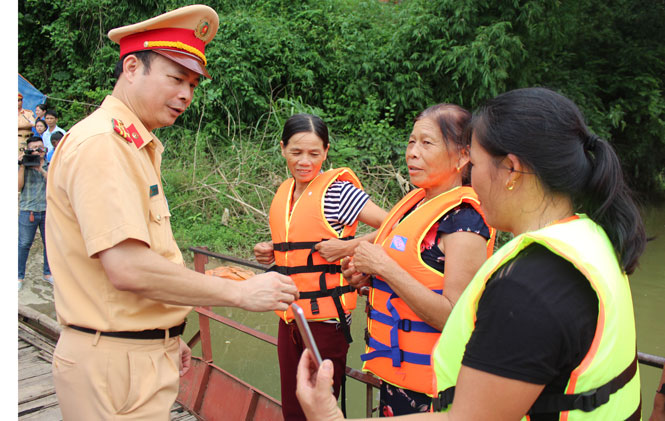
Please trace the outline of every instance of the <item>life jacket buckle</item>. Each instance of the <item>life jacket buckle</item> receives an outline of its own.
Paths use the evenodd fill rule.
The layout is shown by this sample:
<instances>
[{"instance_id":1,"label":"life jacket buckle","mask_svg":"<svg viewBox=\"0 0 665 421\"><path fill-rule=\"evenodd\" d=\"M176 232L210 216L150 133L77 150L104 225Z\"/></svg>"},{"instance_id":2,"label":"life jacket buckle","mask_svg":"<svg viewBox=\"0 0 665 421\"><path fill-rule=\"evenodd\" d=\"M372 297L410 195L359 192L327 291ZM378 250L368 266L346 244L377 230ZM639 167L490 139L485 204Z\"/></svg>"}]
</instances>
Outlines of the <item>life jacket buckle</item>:
<instances>
[{"instance_id":1,"label":"life jacket buckle","mask_svg":"<svg viewBox=\"0 0 665 421\"><path fill-rule=\"evenodd\" d=\"M371 305L369 301L370 300L366 301L365 309L365 313L369 316L370 316L371 312L373 309L372 305Z\"/></svg>"},{"instance_id":2,"label":"life jacket buckle","mask_svg":"<svg viewBox=\"0 0 665 421\"><path fill-rule=\"evenodd\" d=\"M409 319L400 319L399 324L399 328L405 332L410 332L412 328L411 320Z\"/></svg>"},{"instance_id":3,"label":"life jacket buckle","mask_svg":"<svg viewBox=\"0 0 665 421\"><path fill-rule=\"evenodd\" d=\"M585 412L590 412L594 410L600 406L608 402L610 397L610 392L609 388L600 387L601 388L580 394L574 401L574 407L581 410Z\"/></svg>"},{"instance_id":4,"label":"life jacket buckle","mask_svg":"<svg viewBox=\"0 0 665 421\"><path fill-rule=\"evenodd\" d=\"M368 329L369 328L365 328L364 331L364 336L365 342L368 346L369 344L370 339L370 335Z\"/></svg>"},{"instance_id":5,"label":"life jacket buckle","mask_svg":"<svg viewBox=\"0 0 665 421\"><path fill-rule=\"evenodd\" d=\"M314 316L315 315L320 313L318 302L316 297L310 299L311 312Z\"/></svg>"}]
</instances>

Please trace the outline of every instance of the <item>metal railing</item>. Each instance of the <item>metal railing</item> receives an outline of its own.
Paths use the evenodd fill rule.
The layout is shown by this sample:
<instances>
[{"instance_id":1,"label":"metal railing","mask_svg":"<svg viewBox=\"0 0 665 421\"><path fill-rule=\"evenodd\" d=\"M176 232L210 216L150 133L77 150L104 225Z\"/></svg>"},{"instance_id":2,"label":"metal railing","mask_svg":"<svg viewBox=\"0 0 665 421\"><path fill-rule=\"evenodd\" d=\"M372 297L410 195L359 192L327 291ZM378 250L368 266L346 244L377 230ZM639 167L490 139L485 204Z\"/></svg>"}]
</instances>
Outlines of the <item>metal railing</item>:
<instances>
[{"instance_id":1,"label":"metal railing","mask_svg":"<svg viewBox=\"0 0 665 421\"><path fill-rule=\"evenodd\" d=\"M215 313L208 307L199 307L195 310L199 315L199 331L189 342L190 347L201 341L204 361L212 362L212 348L210 338L210 319L214 320L275 346L277 345L277 338L246 326ZM189 247L190 251L194 252L194 264L196 272L205 273L205 266L208 262L208 256L218 259L265 271L270 267L258 263L235 257L213 252L206 247ZM380 384L378 379L374 376L346 366L346 376L366 384L366 416L370 418L377 408L373 408L373 388L379 388ZM665 357L638 352L638 363L662 369L665 364Z\"/></svg>"},{"instance_id":2,"label":"metal railing","mask_svg":"<svg viewBox=\"0 0 665 421\"><path fill-rule=\"evenodd\" d=\"M194 310L199 314L199 330L188 343L190 347L195 346L200 340L202 349L202 357L204 361L212 363L212 347L210 335L210 323L211 319L275 346L277 346L277 338L244 325L233 320L220 315L212 311L210 307L198 307ZM194 267L197 272L205 273L205 266L208 262L208 256L218 259L265 271L269 267L239 258L213 252L204 247L189 247L190 251L194 252ZM380 382L375 376L360 371L347 366L345 371L346 376L366 385L366 416L370 417L377 408L373 408L373 388L380 388Z\"/></svg>"}]
</instances>

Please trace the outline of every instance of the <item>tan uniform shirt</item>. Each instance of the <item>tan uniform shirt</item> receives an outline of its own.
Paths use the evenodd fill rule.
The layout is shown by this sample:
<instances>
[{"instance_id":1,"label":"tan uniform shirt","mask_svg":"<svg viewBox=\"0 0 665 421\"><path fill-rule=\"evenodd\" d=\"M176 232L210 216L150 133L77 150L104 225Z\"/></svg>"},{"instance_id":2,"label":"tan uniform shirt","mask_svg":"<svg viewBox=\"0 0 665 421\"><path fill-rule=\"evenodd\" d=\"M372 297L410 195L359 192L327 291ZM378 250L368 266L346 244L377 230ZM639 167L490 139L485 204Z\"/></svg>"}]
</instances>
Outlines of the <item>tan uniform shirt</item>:
<instances>
[{"instance_id":1,"label":"tan uniform shirt","mask_svg":"<svg viewBox=\"0 0 665 421\"><path fill-rule=\"evenodd\" d=\"M47 187L47 204L46 239L50 265L55 281L55 301L58 320L61 324L82 326L102 331L132 331L171 327L181 323L192 307L170 305L145 298L134 293L115 289L108 279L96 254L128 239L135 239L143 242L155 252L178 264L183 264L183 259L172 233L170 223L170 215L162 187L160 169L163 144L149 132L127 106L115 97L107 96L99 109L73 127L59 145L51 162Z\"/></svg>"},{"instance_id":2,"label":"tan uniform shirt","mask_svg":"<svg viewBox=\"0 0 665 421\"><path fill-rule=\"evenodd\" d=\"M25 148L27 138L33 135L32 128L35 122L35 118L34 113L30 110L22 109L18 114L18 151L20 156L21 148Z\"/></svg>"}]
</instances>

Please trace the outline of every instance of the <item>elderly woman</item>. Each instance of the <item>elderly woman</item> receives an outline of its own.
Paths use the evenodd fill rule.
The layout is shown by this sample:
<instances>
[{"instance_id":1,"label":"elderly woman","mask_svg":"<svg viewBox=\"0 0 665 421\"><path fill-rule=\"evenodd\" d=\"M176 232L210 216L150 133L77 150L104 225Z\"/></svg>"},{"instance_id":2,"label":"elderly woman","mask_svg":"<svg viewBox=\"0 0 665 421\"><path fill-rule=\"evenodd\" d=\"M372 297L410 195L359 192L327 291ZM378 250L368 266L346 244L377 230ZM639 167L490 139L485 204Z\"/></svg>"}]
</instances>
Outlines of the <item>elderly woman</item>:
<instances>
[{"instance_id":1,"label":"elderly woman","mask_svg":"<svg viewBox=\"0 0 665 421\"><path fill-rule=\"evenodd\" d=\"M355 286L362 286L371 275L369 295L368 332L366 352L362 357L364 370L371 372L381 379L379 415L388 416L427 411L431 404L433 376L431 364L431 352L455 303L476 272L493 250L494 232L484 221L475 192L465 184L469 158L468 147L461 138L471 114L455 104L438 104L423 111L416 118L406 149L406 159L411 183L417 187L403 198L391 211L376 234L373 244L365 241L356 246L351 263L344 259L345 274Z\"/></svg>"},{"instance_id":2,"label":"elderly woman","mask_svg":"<svg viewBox=\"0 0 665 421\"><path fill-rule=\"evenodd\" d=\"M299 290L300 298L297 302L304 310L323 357L331 359L335 366L334 392L338 396L346 362L346 357L351 339L349 327L352 311L355 307L357 294L342 276L339 259L326 258L316 248L322 240L343 238L347 240L353 238L359 221L376 228L385 218L386 212L374 204L363 190L360 181L349 167L320 172L329 150L328 128L319 117L308 114L296 114L286 121L282 132L281 149L292 177L283 182L276 193L271 205L269 216L272 241L257 244L253 250L258 262L265 264L277 263L271 269L291 276ZM303 350L303 341L293 321L294 317L290 309L276 313L280 316L278 335L278 357L280 366L282 410L285 421L305 419L295 395L297 363Z\"/></svg>"},{"instance_id":3,"label":"elderly woman","mask_svg":"<svg viewBox=\"0 0 665 421\"><path fill-rule=\"evenodd\" d=\"M646 243L642 219L625 183L617 156L608 143L589 131L575 103L548 89L531 88L510 91L488 102L475 114L470 127L472 182L490 224L516 235L483 265L457 303L432 354L436 380L435 410L448 411L408 417L415 420L540 420L640 420L640 394L636 355L634 315L627 275L633 272ZM324 389L329 385L330 365L326 362L318 372L312 369L311 354L305 353L299 365L298 395L310 420L331 420L340 418Z\"/></svg>"}]
</instances>

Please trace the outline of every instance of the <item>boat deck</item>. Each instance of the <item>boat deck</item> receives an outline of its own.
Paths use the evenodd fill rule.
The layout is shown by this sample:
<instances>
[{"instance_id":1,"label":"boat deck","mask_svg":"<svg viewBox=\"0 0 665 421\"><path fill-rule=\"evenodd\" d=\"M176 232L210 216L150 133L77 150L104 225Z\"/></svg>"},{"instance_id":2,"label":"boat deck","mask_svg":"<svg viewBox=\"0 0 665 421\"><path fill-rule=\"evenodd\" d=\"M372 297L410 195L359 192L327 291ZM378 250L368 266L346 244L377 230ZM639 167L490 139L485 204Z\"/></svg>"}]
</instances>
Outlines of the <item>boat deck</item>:
<instances>
[{"instance_id":1,"label":"boat deck","mask_svg":"<svg viewBox=\"0 0 665 421\"><path fill-rule=\"evenodd\" d=\"M63 419L57 401L51 370L51 363L55 343L44 335L34 330L29 326L19 321L18 336L18 420L59 421ZM196 421L197 419L176 402L171 411L171 421Z\"/></svg>"}]
</instances>

